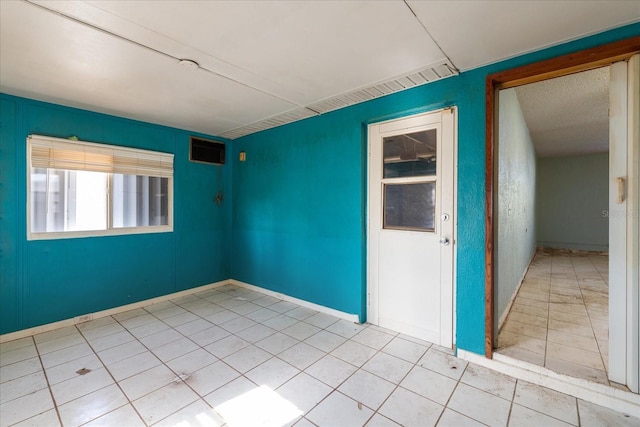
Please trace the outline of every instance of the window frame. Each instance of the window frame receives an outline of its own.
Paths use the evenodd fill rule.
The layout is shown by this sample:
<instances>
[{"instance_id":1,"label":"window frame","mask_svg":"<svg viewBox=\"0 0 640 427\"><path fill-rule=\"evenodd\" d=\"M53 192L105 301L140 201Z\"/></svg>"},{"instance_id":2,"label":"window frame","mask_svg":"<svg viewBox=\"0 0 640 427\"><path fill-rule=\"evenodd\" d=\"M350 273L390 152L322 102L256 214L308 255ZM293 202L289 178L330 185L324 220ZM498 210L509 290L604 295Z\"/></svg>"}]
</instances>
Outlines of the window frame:
<instances>
[{"instance_id":1,"label":"window frame","mask_svg":"<svg viewBox=\"0 0 640 427\"><path fill-rule=\"evenodd\" d=\"M27 241L40 240L54 240L61 239L95 237L173 232L174 212L174 175L173 154L155 151L120 146L108 144L90 142L36 135L28 135L27 140L26 179L26 207ZM80 146L98 146L118 152L146 155L153 154L171 157L171 175L162 178L168 178L167 189L167 225L156 225L113 228L113 175L119 172L104 172L107 176L107 187L106 198L107 220L106 229L101 230L35 232L31 230L32 224L31 211L32 207L31 186L32 164L32 141L34 139L77 144ZM69 169L55 169L59 170L71 170ZM133 175L137 177L146 175Z\"/></svg>"}]
</instances>

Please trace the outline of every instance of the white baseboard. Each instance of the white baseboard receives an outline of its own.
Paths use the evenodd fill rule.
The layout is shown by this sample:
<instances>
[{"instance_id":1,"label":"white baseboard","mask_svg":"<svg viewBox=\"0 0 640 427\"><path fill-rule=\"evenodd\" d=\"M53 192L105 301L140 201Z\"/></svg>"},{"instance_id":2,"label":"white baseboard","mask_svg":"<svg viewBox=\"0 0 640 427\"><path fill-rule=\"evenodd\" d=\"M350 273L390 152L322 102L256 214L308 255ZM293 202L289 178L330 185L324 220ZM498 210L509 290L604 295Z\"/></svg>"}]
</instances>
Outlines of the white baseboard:
<instances>
[{"instance_id":1,"label":"white baseboard","mask_svg":"<svg viewBox=\"0 0 640 427\"><path fill-rule=\"evenodd\" d=\"M509 314L526 276L527 273L534 259L537 252L537 247L533 252L533 253L522 275L516 288L512 294L508 303L506 307L500 317L498 323L498 334L499 334Z\"/></svg>"},{"instance_id":2,"label":"white baseboard","mask_svg":"<svg viewBox=\"0 0 640 427\"><path fill-rule=\"evenodd\" d=\"M360 323L358 315L347 313L337 310L300 299L266 289L250 284L233 279L230 279L229 283L248 289L290 302L294 303L301 306L355 323Z\"/></svg>"},{"instance_id":3,"label":"white baseboard","mask_svg":"<svg viewBox=\"0 0 640 427\"><path fill-rule=\"evenodd\" d=\"M497 353L493 353L493 359L488 359L482 355L459 349L456 354L460 358L510 376L519 379L555 390L581 399L589 402L607 407L617 411L636 416L640 413L640 395L597 383L556 373L546 368L521 361Z\"/></svg>"},{"instance_id":4,"label":"white baseboard","mask_svg":"<svg viewBox=\"0 0 640 427\"><path fill-rule=\"evenodd\" d=\"M9 333L0 335L0 343L14 340L42 333L104 317L113 315L154 304L178 298L224 285L229 283L229 280L222 281L213 283L145 300L97 312L86 314L72 318Z\"/></svg>"},{"instance_id":5,"label":"white baseboard","mask_svg":"<svg viewBox=\"0 0 640 427\"><path fill-rule=\"evenodd\" d=\"M254 285L231 279L225 280L153 298L97 312L86 314L72 318L14 332L0 335L0 343L6 342L51 331L57 329L82 323L92 320L121 313L135 309L170 300L230 284L245 288L296 304L355 323L359 323L359 317L355 314L350 314L316 304L262 288Z\"/></svg>"}]
</instances>

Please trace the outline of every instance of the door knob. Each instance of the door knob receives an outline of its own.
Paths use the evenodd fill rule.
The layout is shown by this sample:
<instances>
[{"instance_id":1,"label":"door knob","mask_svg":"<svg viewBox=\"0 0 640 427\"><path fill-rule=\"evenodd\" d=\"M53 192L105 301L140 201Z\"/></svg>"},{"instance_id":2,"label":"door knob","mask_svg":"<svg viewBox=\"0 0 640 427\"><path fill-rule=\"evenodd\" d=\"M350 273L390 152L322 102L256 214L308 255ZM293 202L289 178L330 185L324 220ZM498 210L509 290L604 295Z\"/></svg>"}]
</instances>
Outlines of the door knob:
<instances>
[{"instance_id":1,"label":"door knob","mask_svg":"<svg viewBox=\"0 0 640 427\"><path fill-rule=\"evenodd\" d=\"M450 242L448 238L444 237L439 240L439 243L445 246L449 245Z\"/></svg>"}]
</instances>

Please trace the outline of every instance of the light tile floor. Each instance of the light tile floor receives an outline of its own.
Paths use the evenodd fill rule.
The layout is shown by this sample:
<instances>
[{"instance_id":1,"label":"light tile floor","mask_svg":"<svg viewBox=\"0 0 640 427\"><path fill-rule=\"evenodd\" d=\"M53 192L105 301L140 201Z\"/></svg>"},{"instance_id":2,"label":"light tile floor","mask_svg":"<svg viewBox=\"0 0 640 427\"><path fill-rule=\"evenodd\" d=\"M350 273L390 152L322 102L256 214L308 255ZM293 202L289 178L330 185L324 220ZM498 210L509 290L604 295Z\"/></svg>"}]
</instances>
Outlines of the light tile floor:
<instances>
[{"instance_id":1,"label":"light tile floor","mask_svg":"<svg viewBox=\"0 0 640 427\"><path fill-rule=\"evenodd\" d=\"M608 256L595 254L551 252L538 250L529 268L498 338L498 352L502 354L542 366L557 372L613 386L623 387L609 382L607 378L608 356Z\"/></svg>"},{"instance_id":2,"label":"light tile floor","mask_svg":"<svg viewBox=\"0 0 640 427\"><path fill-rule=\"evenodd\" d=\"M451 355L446 349L370 325L358 325L252 291L229 285L175 300L5 343L0 345L0 426L45 426L231 426L434 426L490 425L499 426L582 425L640 425L638 419L468 363Z\"/></svg>"}]
</instances>

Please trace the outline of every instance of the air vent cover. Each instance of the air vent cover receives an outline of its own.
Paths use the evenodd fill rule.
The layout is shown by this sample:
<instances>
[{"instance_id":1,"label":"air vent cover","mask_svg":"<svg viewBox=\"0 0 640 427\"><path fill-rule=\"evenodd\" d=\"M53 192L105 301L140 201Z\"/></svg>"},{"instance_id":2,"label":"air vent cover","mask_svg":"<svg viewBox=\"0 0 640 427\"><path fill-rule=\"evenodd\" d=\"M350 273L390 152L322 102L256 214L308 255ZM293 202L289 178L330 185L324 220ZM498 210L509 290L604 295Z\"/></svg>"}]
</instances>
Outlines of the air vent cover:
<instances>
[{"instance_id":1,"label":"air vent cover","mask_svg":"<svg viewBox=\"0 0 640 427\"><path fill-rule=\"evenodd\" d=\"M225 164L225 144L220 142L194 137L190 137L190 161L213 164Z\"/></svg>"},{"instance_id":2,"label":"air vent cover","mask_svg":"<svg viewBox=\"0 0 640 427\"><path fill-rule=\"evenodd\" d=\"M442 60L408 74L402 75L349 92L336 95L269 118L229 130L220 136L227 138L234 139L257 132L325 113L396 92L404 90L444 78L457 75L458 71L455 66L446 60Z\"/></svg>"}]
</instances>

